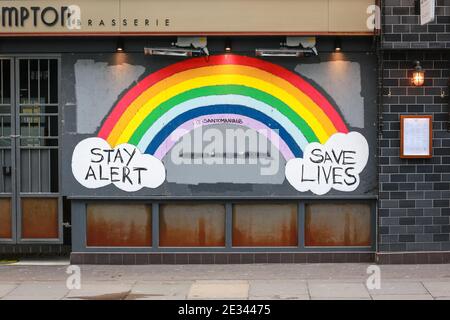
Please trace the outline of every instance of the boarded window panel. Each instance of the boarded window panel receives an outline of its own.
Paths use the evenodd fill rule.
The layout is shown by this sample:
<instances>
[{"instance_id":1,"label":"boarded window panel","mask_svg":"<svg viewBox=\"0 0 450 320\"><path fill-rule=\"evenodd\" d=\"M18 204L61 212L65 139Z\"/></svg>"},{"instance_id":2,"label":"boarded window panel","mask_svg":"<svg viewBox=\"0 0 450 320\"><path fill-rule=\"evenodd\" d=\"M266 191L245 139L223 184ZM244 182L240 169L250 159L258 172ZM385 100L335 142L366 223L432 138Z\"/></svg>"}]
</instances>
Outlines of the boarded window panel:
<instances>
[{"instance_id":1,"label":"boarded window panel","mask_svg":"<svg viewBox=\"0 0 450 320\"><path fill-rule=\"evenodd\" d=\"M112 247L150 247L152 242L151 233L151 206L142 204L117 204L95 203L87 205L87 246Z\"/></svg>"},{"instance_id":2,"label":"boarded window panel","mask_svg":"<svg viewBox=\"0 0 450 320\"><path fill-rule=\"evenodd\" d=\"M369 204L306 204L305 231L305 246L371 246L371 208Z\"/></svg>"},{"instance_id":3,"label":"boarded window panel","mask_svg":"<svg viewBox=\"0 0 450 320\"><path fill-rule=\"evenodd\" d=\"M58 229L58 198L22 198L21 202L22 210L22 238L27 239L37 239L42 238L57 239L59 234Z\"/></svg>"},{"instance_id":4,"label":"boarded window panel","mask_svg":"<svg viewBox=\"0 0 450 320\"><path fill-rule=\"evenodd\" d=\"M233 207L233 246L258 247L258 246L271 247L297 246L298 242L297 211L297 207L296 203L278 204L260 203L262 204L235 204Z\"/></svg>"},{"instance_id":5,"label":"boarded window panel","mask_svg":"<svg viewBox=\"0 0 450 320\"><path fill-rule=\"evenodd\" d=\"M222 204L162 204L160 207L160 236L159 243L161 247L221 247L225 246L225 206Z\"/></svg>"},{"instance_id":6,"label":"boarded window panel","mask_svg":"<svg viewBox=\"0 0 450 320\"><path fill-rule=\"evenodd\" d=\"M0 198L0 238L8 239L12 238L12 225L11 214L12 216L11 209L11 199L9 198Z\"/></svg>"}]
</instances>

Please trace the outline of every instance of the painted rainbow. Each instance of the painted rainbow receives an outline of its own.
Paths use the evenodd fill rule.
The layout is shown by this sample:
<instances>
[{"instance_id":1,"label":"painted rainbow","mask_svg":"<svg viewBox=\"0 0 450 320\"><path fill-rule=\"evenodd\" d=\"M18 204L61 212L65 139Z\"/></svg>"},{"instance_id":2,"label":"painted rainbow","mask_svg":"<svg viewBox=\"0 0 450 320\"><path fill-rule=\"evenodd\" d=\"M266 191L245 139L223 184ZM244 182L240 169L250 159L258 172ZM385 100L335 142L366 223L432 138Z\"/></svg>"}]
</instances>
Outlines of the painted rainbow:
<instances>
[{"instance_id":1,"label":"painted rainbow","mask_svg":"<svg viewBox=\"0 0 450 320\"><path fill-rule=\"evenodd\" d=\"M200 119L221 119L239 116L241 120L238 124L263 132L268 128L272 134L266 136L270 139L279 139L277 145L286 160L303 157L303 151L307 144L314 142L324 143L336 132L348 133L348 129L340 115L326 98L300 76L282 67L266 61L249 57L229 54L189 59L166 67L148 76L125 94L105 120L97 136L106 140L113 147L123 143L135 144L141 151L162 159L177 141L176 132L188 132L195 129L197 123L209 123Z\"/></svg>"}]
</instances>

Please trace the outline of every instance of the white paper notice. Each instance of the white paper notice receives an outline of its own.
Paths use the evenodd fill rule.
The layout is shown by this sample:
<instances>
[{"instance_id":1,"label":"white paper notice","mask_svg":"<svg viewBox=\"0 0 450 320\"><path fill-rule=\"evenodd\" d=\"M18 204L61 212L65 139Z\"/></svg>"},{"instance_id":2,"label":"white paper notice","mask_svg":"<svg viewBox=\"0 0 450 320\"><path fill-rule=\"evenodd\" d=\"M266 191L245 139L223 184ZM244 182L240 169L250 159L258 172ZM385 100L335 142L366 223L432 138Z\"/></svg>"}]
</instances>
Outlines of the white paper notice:
<instances>
[{"instance_id":1,"label":"white paper notice","mask_svg":"<svg viewBox=\"0 0 450 320\"><path fill-rule=\"evenodd\" d=\"M420 17L421 25L424 25L433 21L434 21L435 17L435 0L420 0Z\"/></svg>"},{"instance_id":2,"label":"white paper notice","mask_svg":"<svg viewBox=\"0 0 450 320\"><path fill-rule=\"evenodd\" d=\"M431 121L427 118L404 118L403 129L403 155L408 156L424 156L429 155L430 144L430 129Z\"/></svg>"}]
</instances>

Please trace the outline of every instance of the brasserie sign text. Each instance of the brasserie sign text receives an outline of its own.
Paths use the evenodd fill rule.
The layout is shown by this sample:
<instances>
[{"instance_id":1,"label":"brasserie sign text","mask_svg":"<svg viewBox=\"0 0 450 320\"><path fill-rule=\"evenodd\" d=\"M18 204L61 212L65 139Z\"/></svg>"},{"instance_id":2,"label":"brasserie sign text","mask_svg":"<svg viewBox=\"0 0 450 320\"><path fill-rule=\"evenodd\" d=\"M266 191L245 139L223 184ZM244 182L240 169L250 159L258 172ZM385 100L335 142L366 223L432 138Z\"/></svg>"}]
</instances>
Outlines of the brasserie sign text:
<instances>
[{"instance_id":1,"label":"brasserie sign text","mask_svg":"<svg viewBox=\"0 0 450 320\"><path fill-rule=\"evenodd\" d=\"M72 5L54 7L56 6L1 6L0 13L0 25L4 28L23 28L31 26L36 28L41 27L54 27L58 26L70 29L80 29L84 27L110 28L121 27L169 27L171 22L170 18L164 17L133 18L133 17L116 18L89 17L83 16L83 12L79 5L74 4Z\"/></svg>"}]
</instances>

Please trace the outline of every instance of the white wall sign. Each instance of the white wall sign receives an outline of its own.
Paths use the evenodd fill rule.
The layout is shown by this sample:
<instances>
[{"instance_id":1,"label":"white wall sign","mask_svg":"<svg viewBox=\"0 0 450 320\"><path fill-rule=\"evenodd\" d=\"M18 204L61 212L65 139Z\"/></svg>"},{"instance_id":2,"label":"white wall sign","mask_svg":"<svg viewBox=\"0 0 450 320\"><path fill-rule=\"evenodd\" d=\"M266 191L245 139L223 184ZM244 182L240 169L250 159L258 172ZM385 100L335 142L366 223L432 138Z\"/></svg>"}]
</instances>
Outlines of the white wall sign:
<instances>
[{"instance_id":1,"label":"white wall sign","mask_svg":"<svg viewBox=\"0 0 450 320\"><path fill-rule=\"evenodd\" d=\"M75 147L72 158L72 171L74 176L78 182L87 188L93 189L103 187L112 184L121 189L128 192L136 192L144 187L151 188L155 188L161 185L165 180L166 173L163 163L158 159L150 155L141 153L134 145L124 144L111 148L107 141L94 137L83 140Z\"/></svg>"},{"instance_id":2,"label":"white wall sign","mask_svg":"<svg viewBox=\"0 0 450 320\"><path fill-rule=\"evenodd\" d=\"M404 144L403 155L429 155L429 131L430 121L427 119L413 119L405 119L404 124Z\"/></svg>"},{"instance_id":3,"label":"white wall sign","mask_svg":"<svg viewBox=\"0 0 450 320\"><path fill-rule=\"evenodd\" d=\"M435 20L435 0L420 0L420 21L421 25L424 25Z\"/></svg>"},{"instance_id":4,"label":"white wall sign","mask_svg":"<svg viewBox=\"0 0 450 320\"><path fill-rule=\"evenodd\" d=\"M303 158L298 158L292 159L287 163L285 171L286 178L295 189L301 192L310 191L318 195L322 195L328 193L332 188L336 190L348 192L355 191L360 182L360 174L363 170L368 162L369 150L368 144L365 138L359 132L351 132L347 134L339 133L333 134L324 145L316 142L307 145L304 151Z\"/></svg>"},{"instance_id":5,"label":"white wall sign","mask_svg":"<svg viewBox=\"0 0 450 320\"><path fill-rule=\"evenodd\" d=\"M400 158L432 158L432 116L401 116L401 122L400 127L401 131L400 152Z\"/></svg>"}]
</instances>

